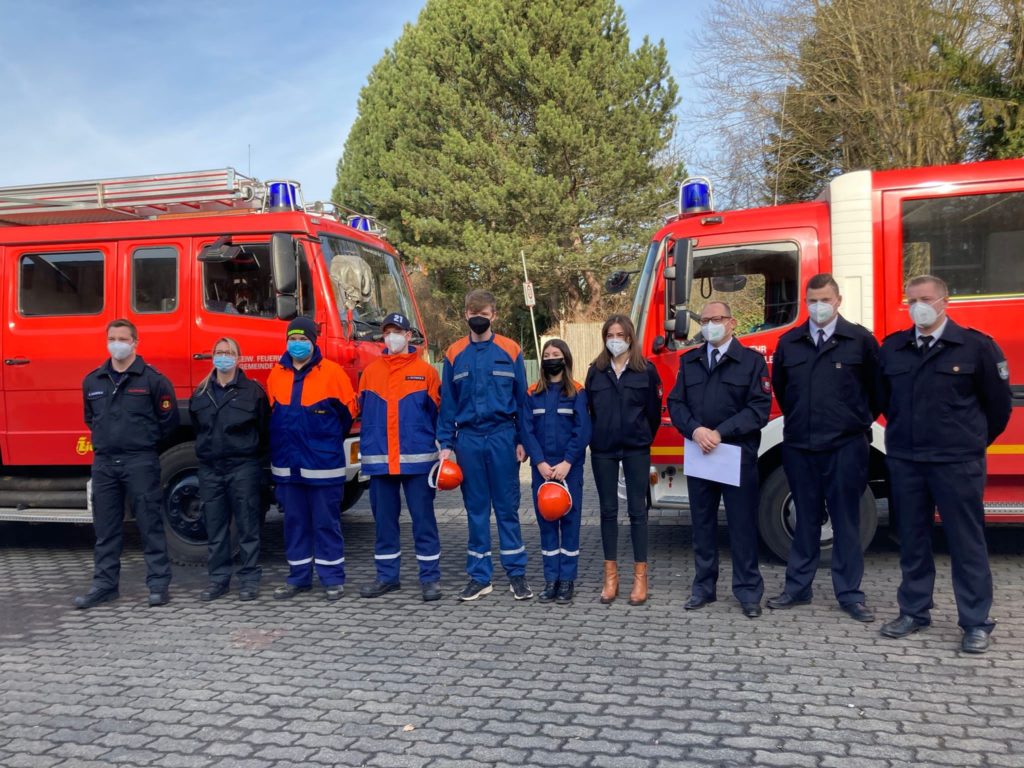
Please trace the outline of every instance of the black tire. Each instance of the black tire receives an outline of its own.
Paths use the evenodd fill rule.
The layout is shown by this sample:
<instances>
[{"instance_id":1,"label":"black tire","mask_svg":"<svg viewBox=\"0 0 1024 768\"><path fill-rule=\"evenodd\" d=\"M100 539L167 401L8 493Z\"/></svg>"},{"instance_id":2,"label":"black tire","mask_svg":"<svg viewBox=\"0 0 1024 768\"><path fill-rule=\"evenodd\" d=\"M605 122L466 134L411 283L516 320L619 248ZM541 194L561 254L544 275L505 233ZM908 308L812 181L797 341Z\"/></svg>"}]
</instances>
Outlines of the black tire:
<instances>
[{"instance_id":1,"label":"black tire","mask_svg":"<svg viewBox=\"0 0 1024 768\"><path fill-rule=\"evenodd\" d=\"M795 521L795 509L783 467L778 467L761 483L758 516L758 529L762 539L770 551L783 562L787 561L792 540ZM866 549L874 537L877 527L877 509L874 497L869 487L865 491L860 502L860 541L862 550ZM827 518L822 527L821 556L820 565L830 566L832 553L832 526Z\"/></svg>"},{"instance_id":2,"label":"black tire","mask_svg":"<svg viewBox=\"0 0 1024 768\"><path fill-rule=\"evenodd\" d=\"M341 504L341 513L353 507L359 501L369 483L362 483L353 481L344 483L343 497Z\"/></svg>"},{"instance_id":3,"label":"black tire","mask_svg":"<svg viewBox=\"0 0 1024 768\"><path fill-rule=\"evenodd\" d=\"M174 563L191 566L204 565L208 560L208 537L199 497L198 464L194 449L194 442L190 441L173 446L160 456L164 524L169 556Z\"/></svg>"}]
</instances>

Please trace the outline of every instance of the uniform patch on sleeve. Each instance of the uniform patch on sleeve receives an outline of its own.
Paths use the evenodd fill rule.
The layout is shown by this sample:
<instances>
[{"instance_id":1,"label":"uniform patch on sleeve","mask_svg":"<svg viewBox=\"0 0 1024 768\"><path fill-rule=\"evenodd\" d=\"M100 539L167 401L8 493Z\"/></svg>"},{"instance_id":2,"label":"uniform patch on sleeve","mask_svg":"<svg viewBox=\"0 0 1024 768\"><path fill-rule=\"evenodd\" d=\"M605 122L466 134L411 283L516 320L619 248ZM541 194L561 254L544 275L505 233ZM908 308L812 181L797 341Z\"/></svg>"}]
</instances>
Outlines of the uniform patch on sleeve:
<instances>
[{"instance_id":1,"label":"uniform patch on sleeve","mask_svg":"<svg viewBox=\"0 0 1024 768\"><path fill-rule=\"evenodd\" d=\"M766 394L771 394L771 383L769 377L763 376L761 379L761 385L762 391Z\"/></svg>"},{"instance_id":2,"label":"uniform patch on sleeve","mask_svg":"<svg viewBox=\"0 0 1024 768\"><path fill-rule=\"evenodd\" d=\"M1004 380L1008 380L1009 376L1009 370L1007 361L1004 360L997 363L997 369L999 377Z\"/></svg>"},{"instance_id":3,"label":"uniform patch on sleeve","mask_svg":"<svg viewBox=\"0 0 1024 768\"><path fill-rule=\"evenodd\" d=\"M160 409L163 411L169 411L172 407L172 402L170 397L165 396L161 398L160 403Z\"/></svg>"}]
</instances>

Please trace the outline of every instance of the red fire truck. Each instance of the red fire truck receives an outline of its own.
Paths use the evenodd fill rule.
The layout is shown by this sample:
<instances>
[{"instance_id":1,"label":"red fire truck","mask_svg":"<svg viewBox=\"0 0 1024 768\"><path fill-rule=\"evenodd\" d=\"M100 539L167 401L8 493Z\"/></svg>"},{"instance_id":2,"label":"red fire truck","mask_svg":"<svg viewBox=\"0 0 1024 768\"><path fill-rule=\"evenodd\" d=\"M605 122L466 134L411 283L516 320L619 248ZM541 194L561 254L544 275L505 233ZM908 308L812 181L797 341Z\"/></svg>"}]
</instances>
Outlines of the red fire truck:
<instances>
[{"instance_id":1,"label":"red fire truck","mask_svg":"<svg viewBox=\"0 0 1024 768\"><path fill-rule=\"evenodd\" d=\"M902 292L906 279L922 272L942 277L950 287L949 314L959 323L992 334L1008 357L1015 407L1024 403L1024 159L878 172L860 171L837 176L816 201L762 208L717 212L713 207L710 184L700 178L681 185L679 212L655 235L637 281L632 317L646 355L657 366L667 394L676 379L680 351L702 342L695 319L702 305L711 299L728 301L738 322L736 333L743 344L762 352L770 365L780 334L808 319L802 292L808 278L818 272L832 272L841 288L843 316L872 330L879 339L911 325ZM782 559L787 556L796 516L781 463L782 419L776 406L762 434L759 463L761 480L759 530L766 545ZM1008 429L988 451L987 519L993 523L1024 522L1024 411L1015 411ZM653 507L687 507L681 436L671 425L666 412L652 455L651 494ZM883 424L874 424L870 484L862 502L862 540L866 546L875 532L878 518L876 502L886 496ZM629 272L610 277L609 287L625 287ZM823 557L832 545L830 525L823 532Z\"/></svg>"},{"instance_id":2,"label":"red fire truck","mask_svg":"<svg viewBox=\"0 0 1024 768\"><path fill-rule=\"evenodd\" d=\"M284 321L302 313L315 319L323 329L319 342L324 355L342 364L355 383L366 365L383 352L381 322L388 312L400 311L422 328L402 262L371 217L346 216L328 204L305 205L298 183L287 181L258 181L230 169L30 186L0 188L0 267L3 271L0 389L4 395L0 414L0 520L90 522L86 481L93 451L83 419L81 379L107 357L104 329L109 320L125 316L139 328L139 353L174 383L184 424L161 456L169 548L177 561L204 560L206 533L197 493L196 463L186 403L194 387L211 371L211 347L222 335L237 339L242 350L242 367L262 381L283 351ZM358 432L347 437L346 509L361 495Z\"/></svg>"}]
</instances>

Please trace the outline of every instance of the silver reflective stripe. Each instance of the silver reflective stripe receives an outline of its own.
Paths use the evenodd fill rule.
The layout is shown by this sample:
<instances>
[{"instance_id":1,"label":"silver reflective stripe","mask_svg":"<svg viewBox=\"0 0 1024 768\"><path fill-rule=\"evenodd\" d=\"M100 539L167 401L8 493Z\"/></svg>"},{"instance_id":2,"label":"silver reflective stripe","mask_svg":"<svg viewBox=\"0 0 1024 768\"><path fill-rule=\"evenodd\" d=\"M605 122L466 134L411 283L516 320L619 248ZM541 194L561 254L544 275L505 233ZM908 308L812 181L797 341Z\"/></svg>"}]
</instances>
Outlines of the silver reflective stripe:
<instances>
[{"instance_id":1,"label":"silver reflective stripe","mask_svg":"<svg viewBox=\"0 0 1024 768\"><path fill-rule=\"evenodd\" d=\"M301 560L288 560L288 564L294 566L305 565L313 562L313 558L309 557Z\"/></svg>"},{"instance_id":2,"label":"silver reflective stripe","mask_svg":"<svg viewBox=\"0 0 1024 768\"><path fill-rule=\"evenodd\" d=\"M320 479L344 477L345 473L345 467L334 469L322 469L318 470L301 468L300 473L301 477L312 479Z\"/></svg>"},{"instance_id":3,"label":"silver reflective stripe","mask_svg":"<svg viewBox=\"0 0 1024 768\"><path fill-rule=\"evenodd\" d=\"M364 464L369 463L388 463L388 455L364 455L360 458Z\"/></svg>"},{"instance_id":4,"label":"silver reflective stripe","mask_svg":"<svg viewBox=\"0 0 1024 768\"><path fill-rule=\"evenodd\" d=\"M557 408L557 413L570 415L574 414L574 410L572 409L559 408L558 410Z\"/></svg>"},{"instance_id":5,"label":"silver reflective stripe","mask_svg":"<svg viewBox=\"0 0 1024 768\"><path fill-rule=\"evenodd\" d=\"M271 465L271 471L273 475L278 476L289 477L291 473L289 468L284 468Z\"/></svg>"},{"instance_id":6,"label":"silver reflective stripe","mask_svg":"<svg viewBox=\"0 0 1024 768\"><path fill-rule=\"evenodd\" d=\"M376 555L374 556L376 560L387 560L399 558L401 555L401 551L393 554Z\"/></svg>"},{"instance_id":7,"label":"silver reflective stripe","mask_svg":"<svg viewBox=\"0 0 1024 768\"><path fill-rule=\"evenodd\" d=\"M440 559L440 553L433 555L421 555L417 554L416 556L417 560L422 561L435 561Z\"/></svg>"},{"instance_id":8,"label":"silver reflective stripe","mask_svg":"<svg viewBox=\"0 0 1024 768\"><path fill-rule=\"evenodd\" d=\"M538 409L533 409L532 413L537 414L543 414L546 412L544 408L540 408Z\"/></svg>"},{"instance_id":9,"label":"silver reflective stripe","mask_svg":"<svg viewBox=\"0 0 1024 768\"><path fill-rule=\"evenodd\" d=\"M474 557L481 559L486 557L490 557L492 554L491 550L485 553L478 553L467 549L467 554Z\"/></svg>"},{"instance_id":10,"label":"silver reflective stripe","mask_svg":"<svg viewBox=\"0 0 1024 768\"><path fill-rule=\"evenodd\" d=\"M438 452L431 452L433 453L411 454L400 454L399 457L400 462L424 462L433 461L438 458Z\"/></svg>"},{"instance_id":11,"label":"silver reflective stripe","mask_svg":"<svg viewBox=\"0 0 1024 768\"><path fill-rule=\"evenodd\" d=\"M498 376L514 378L515 376L514 372L508 371L494 370L491 375Z\"/></svg>"},{"instance_id":12,"label":"silver reflective stripe","mask_svg":"<svg viewBox=\"0 0 1024 768\"><path fill-rule=\"evenodd\" d=\"M513 550L500 550L500 555L513 555L525 552L525 545Z\"/></svg>"},{"instance_id":13,"label":"silver reflective stripe","mask_svg":"<svg viewBox=\"0 0 1024 768\"><path fill-rule=\"evenodd\" d=\"M570 557L577 557L579 554L579 550L573 551L569 551L561 548L560 552L564 555Z\"/></svg>"},{"instance_id":14,"label":"silver reflective stripe","mask_svg":"<svg viewBox=\"0 0 1024 768\"><path fill-rule=\"evenodd\" d=\"M325 566L338 565L344 563L345 559L344 557L338 558L340 559L330 561L317 558L314 562L318 565L327 565Z\"/></svg>"},{"instance_id":15,"label":"silver reflective stripe","mask_svg":"<svg viewBox=\"0 0 1024 768\"><path fill-rule=\"evenodd\" d=\"M453 380L453 381L457 381L461 379L469 376L469 372L467 371L465 372L459 373L454 375Z\"/></svg>"},{"instance_id":16,"label":"silver reflective stripe","mask_svg":"<svg viewBox=\"0 0 1024 768\"><path fill-rule=\"evenodd\" d=\"M556 556L560 554L560 550L558 549L550 551L542 550L542 555L546 557Z\"/></svg>"}]
</instances>

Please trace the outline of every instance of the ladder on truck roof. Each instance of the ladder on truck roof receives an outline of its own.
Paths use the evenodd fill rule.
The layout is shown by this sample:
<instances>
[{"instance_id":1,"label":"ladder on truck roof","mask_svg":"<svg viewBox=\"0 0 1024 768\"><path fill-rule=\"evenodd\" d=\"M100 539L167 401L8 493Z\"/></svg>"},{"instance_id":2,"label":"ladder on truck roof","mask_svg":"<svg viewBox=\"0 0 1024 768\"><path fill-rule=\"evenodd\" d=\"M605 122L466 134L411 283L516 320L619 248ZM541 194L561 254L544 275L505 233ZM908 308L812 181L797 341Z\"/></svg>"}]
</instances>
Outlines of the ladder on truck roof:
<instances>
[{"instance_id":1,"label":"ladder on truck roof","mask_svg":"<svg viewBox=\"0 0 1024 768\"><path fill-rule=\"evenodd\" d=\"M232 168L219 170L212 170L23 186L0 187L0 226L21 225L41 225L143 219L171 214L180 215L241 209L259 209L262 204L262 183L240 174Z\"/></svg>"}]
</instances>

